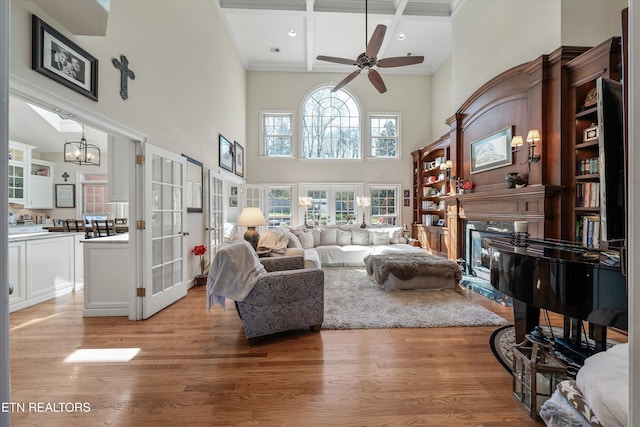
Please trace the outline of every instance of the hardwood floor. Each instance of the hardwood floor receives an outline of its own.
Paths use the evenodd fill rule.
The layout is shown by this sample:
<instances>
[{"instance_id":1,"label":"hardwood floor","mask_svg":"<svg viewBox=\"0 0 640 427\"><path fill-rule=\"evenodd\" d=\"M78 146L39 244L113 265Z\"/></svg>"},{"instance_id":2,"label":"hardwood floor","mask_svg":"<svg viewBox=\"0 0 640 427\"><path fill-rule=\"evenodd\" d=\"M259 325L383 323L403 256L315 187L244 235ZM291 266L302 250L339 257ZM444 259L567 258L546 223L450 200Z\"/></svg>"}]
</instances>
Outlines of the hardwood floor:
<instances>
[{"instance_id":1,"label":"hardwood floor","mask_svg":"<svg viewBox=\"0 0 640 427\"><path fill-rule=\"evenodd\" d=\"M450 426L544 426L542 422L532 420L511 394L511 377L494 358L489 346L489 337L496 327L477 327L304 332L287 333L249 347L235 309L216 307L210 316L205 311L205 288L192 288L186 297L146 321L133 322L123 318L82 318L82 293L72 294L13 313L10 317L12 402L24 404L25 409L12 412L12 426L139 426L143 425L288 426L371 426L394 425ZM77 349L123 349L140 349L130 361L65 362ZM468 297L512 321L512 311L466 290ZM28 406L36 402L50 403L49 412L39 412ZM76 403L86 403L83 412L66 412Z\"/></svg>"}]
</instances>

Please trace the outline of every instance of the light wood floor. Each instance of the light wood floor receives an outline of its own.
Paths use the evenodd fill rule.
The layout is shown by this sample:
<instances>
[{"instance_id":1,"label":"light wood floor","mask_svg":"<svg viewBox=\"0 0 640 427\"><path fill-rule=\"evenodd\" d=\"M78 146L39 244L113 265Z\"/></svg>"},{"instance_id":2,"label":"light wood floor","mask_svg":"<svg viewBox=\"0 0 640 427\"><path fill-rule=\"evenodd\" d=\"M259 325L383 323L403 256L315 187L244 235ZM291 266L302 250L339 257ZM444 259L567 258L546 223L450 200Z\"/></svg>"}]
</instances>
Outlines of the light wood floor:
<instances>
[{"instance_id":1,"label":"light wood floor","mask_svg":"<svg viewBox=\"0 0 640 427\"><path fill-rule=\"evenodd\" d=\"M10 314L12 401L25 404L27 413L13 412L13 426L180 426L184 425L247 426L373 426L396 425L449 426L544 426L530 418L511 394L511 377L495 359L489 347L489 337L496 327L481 327L303 332L288 333L252 347L248 345L235 309L224 311L218 306L210 317L206 312L204 287L189 290L188 296L146 321L133 322L122 318L82 318L82 292L67 296ZM102 349L106 348L137 348L140 352L128 362L64 362L77 349ZM28 402L60 403L87 402L91 412L57 413L29 412ZM467 296L512 321L512 311L469 291Z\"/></svg>"}]
</instances>

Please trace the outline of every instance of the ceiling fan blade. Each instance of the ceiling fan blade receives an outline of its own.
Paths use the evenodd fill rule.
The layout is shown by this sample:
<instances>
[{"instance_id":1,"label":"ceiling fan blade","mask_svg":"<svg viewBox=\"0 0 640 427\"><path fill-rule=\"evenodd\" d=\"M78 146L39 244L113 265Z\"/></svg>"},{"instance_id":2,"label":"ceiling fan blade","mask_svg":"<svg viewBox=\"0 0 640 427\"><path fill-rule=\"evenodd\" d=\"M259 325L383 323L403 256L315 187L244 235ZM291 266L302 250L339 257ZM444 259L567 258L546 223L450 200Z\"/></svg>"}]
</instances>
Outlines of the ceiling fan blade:
<instances>
[{"instance_id":1,"label":"ceiling fan blade","mask_svg":"<svg viewBox=\"0 0 640 427\"><path fill-rule=\"evenodd\" d=\"M351 59L327 56L320 55L315 59L329 62L336 63L350 65L357 65L357 63L355 60Z\"/></svg>"},{"instance_id":2,"label":"ceiling fan blade","mask_svg":"<svg viewBox=\"0 0 640 427\"><path fill-rule=\"evenodd\" d=\"M376 27L371 37L367 46L365 54L369 59L376 57L382 44L385 34L387 26L380 24L376 26Z\"/></svg>"},{"instance_id":3,"label":"ceiling fan blade","mask_svg":"<svg viewBox=\"0 0 640 427\"><path fill-rule=\"evenodd\" d=\"M424 60L424 56L404 56L402 57L394 57L381 59L377 61L376 65L382 68L389 67L395 67L422 63Z\"/></svg>"},{"instance_id":4,"label":"ceiling fan blade","mask_svg":"<svg viewBox=\"0 0 640 427\"><path fill-rule=\"evenodd\" d=\"M369 79L376 89L381 93L385 93L387 89L384 83L380 74L375 70L369 70L369 71L368 75Z\"/></svg>"},{"instance_id":5,"label":"ceiling fan blade","mask_svg":"<svg viewBox=\"0 0 640 427\"><path fill-rule=\"evenodd\" d=\"M358 76L358 75L362 70L363 69L359 69L351 73L346 77L330 91L335 92L339 90L347 84L356 77Z\"/></svg>"}]
</instances>

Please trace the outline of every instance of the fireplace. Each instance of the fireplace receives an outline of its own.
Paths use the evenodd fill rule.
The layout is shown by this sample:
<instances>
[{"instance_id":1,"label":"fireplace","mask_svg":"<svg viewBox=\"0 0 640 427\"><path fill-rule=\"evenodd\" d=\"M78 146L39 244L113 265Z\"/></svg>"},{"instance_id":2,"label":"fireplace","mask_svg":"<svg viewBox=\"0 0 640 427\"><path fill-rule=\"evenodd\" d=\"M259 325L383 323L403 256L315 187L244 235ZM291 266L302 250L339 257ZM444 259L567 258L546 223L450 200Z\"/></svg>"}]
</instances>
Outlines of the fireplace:
<instances>
[{"instance_id":1,"label":"fireplace","mask_svg":"<svg viewBox=\"0 0 640 427\"><path fill-rule=\"evenodd\" d=\"M494 289L490 282L490 253L488 245L490 237L502 237L509 236L513 229L513 224L508 222L482 221L466 221L464 225L464 242L466 271L461 282L462 285L494 301L506 306L511 306L512 302L511 298Z\"/></svg>"},{"instance_id":2,"label":"fireplace","mask_svg":"<svg viewBox=\"0 0 640 427\"><path fill-rule=\"evenodd\" d=\"M513 223L488 221L489 222L473 221L466 221L465 226L465 259L467 266L468 274L490 282L490 255L488 247L488 242L491 237L508 237L513 230Z\"/></svg>"}]
</instances>

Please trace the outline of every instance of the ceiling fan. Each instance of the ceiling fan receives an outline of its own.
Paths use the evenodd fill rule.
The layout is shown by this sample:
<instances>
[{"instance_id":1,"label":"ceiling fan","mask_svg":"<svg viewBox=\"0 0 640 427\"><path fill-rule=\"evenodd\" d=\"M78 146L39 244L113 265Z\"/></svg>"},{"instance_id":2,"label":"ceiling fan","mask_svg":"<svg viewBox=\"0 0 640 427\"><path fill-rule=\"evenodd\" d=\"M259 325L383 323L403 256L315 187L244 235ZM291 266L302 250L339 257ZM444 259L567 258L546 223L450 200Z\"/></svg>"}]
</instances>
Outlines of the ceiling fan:
<instances>
[{"instance_id":1,"label":"ceiling fan","mask_svg":"<svg viewBox=\"0 0 640 427\"><path fill-rule=\"evenodd\" d=\"M359 68L348 75L332 89L332 93L338 91L356 77L364 70L367 72L369 79L373 85L380 93L384 93L387 89L381 76L373 67L377 66L381 68L396 67L423 63L424 56L408 56L377 59L377 55L384 39L385 34L387 27L381 24L377 25L368 43L366 39L368 32L368 1L365 1L365 52L361 53L355 60L321 55L317 56L317 60L349 65L355 65Z\"/></svg>"}]
</instances>

